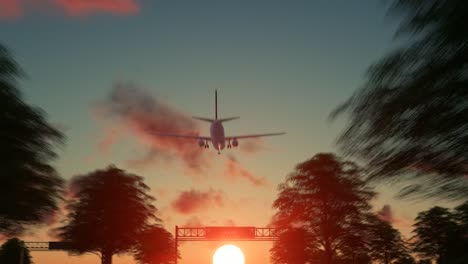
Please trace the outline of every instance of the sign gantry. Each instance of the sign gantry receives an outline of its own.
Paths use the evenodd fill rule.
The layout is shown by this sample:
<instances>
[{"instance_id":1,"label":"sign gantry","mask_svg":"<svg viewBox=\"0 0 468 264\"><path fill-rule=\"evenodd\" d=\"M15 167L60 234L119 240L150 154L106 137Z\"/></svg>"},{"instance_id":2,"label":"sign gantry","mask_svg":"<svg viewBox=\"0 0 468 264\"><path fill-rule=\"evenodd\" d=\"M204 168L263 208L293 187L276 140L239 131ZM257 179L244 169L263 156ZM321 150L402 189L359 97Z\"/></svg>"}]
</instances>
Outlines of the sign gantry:
<instances>
[{"instance_id":1,"label":"sign gantry","mask_svg":"<svg viewBox=\"0 0 468 264\"><path fill-rule=\"evenodd\" d=\"M266 227L260 228L249 226L236 226L222 227L218 226L198 227L181 227L175 226L175 246L176 254L177 256L178 244L179 241L273 241L278 240L280 233L285 229ZM176 264L177 264L177 257L176 259Z\"/></svg>"},{"instance_id":2,"label":"sign gantry","mask_svg":"<svg viewBox=\"0 0 468 264\"><path fill-rule=\"evenodd\" d=\"M25 242L25 247L27 248L31 251L39 251L58 250L68 250L72 249L71 244L72 243L66 242Z\"/></svg>"},{"instance_id":3,"label":"sign gantry","mask_svg":"<svg viewBox=\"0 0 468 264\"><path fill-rule=\"evenodd\" d=\"M178 250L178 242L183 241L274 241L278 240L280 233L286 230L282 228L263 227L261 228L250 226L222 226L194 227L181 227L175 226L175 245L176 257ZM66 250L72 250L72 245L68 242L25 242L25 247L32 251ZM177 264L177 256L175 262Z\"/></svg>"}]
</instances>

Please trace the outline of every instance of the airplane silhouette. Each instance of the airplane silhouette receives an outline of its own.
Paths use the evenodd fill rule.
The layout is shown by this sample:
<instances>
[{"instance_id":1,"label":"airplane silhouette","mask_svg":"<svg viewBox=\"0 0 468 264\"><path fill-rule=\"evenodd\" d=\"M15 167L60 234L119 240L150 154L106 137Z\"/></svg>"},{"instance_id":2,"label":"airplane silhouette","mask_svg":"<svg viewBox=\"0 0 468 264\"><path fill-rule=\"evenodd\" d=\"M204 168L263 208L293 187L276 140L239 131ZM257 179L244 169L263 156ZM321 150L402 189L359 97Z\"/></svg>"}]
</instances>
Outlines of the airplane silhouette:
<instances>
[{"instance_id":1,"label":"airplane silhouette","mask_svg":"<svg viewBox=\"0 0 468 264\"><path fill-rule=\"evenodd\" d=\"M192 118L203 121L211 123L210 128L210 136L197 136L191 135L169 134L165 133L163 134L157 133L156 136L172 137L192 139L197 139L199 147L209 148L209 141L211 141L212 145L218 152L219 155L226 146L227 141L227 148L236 147L239 145L239 139L256 138L262 137L282 135L287 134L283 132L277 133L256 134L233 136L225 136L223 122L239 119L241 117L233 117L218 119L217 106L217 90L215 90L215 118L213 119L201 117L192 117Z\"/></svg>"}]
</instances>

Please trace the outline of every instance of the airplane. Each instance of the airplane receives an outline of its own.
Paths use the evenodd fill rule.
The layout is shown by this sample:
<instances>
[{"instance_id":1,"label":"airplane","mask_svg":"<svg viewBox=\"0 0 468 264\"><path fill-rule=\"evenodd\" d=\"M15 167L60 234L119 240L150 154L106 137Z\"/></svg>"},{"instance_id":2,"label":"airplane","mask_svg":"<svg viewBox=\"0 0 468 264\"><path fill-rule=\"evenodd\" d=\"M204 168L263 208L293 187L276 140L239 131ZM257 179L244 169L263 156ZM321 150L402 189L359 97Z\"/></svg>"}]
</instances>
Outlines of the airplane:
<instances>
[{"instance_id":1,"label":"airplane","mask_svg":"<svg viewBox=\"0 0 468 264\"><path fill-rule=\"evenodd\" d=\"M181 135L179 134L163 134L157 133L156 136L171 137L181 138L194 139L198 140L198 144L200 147L209 148L209 142L211 141L212 145L218 152L219 155L226 146L227 141L227 148L238 147L239 145L239 139L256 138L262 137L282 135L287 134L283 132L277 133L256 134L233 136L225 136L223 122L239 119L241 117L234 117L224 118L218 119L217 96L217 90L215 90L215 118L213 119L201 117L193 117L191 118L210 123L210 136Z\"/></svg>"}]
</instances>

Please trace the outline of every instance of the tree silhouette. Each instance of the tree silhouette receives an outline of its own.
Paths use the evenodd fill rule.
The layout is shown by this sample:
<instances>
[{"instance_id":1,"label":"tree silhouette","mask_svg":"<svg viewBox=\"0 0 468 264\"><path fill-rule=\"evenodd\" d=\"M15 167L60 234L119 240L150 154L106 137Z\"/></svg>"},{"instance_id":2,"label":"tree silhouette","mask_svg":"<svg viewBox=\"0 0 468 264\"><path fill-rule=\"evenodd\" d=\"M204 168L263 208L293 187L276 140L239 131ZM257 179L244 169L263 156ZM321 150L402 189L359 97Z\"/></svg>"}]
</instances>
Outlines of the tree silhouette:
<instances>
[{"instance_id":1,"label":"tree silhouette","mask_svg":"<svg viewBox=\"0 0 468 264\"><path fill-rule=\"evenodd\" d=\"M45 216L53 214L57 207L57 201L61 198L62 180L50 163L57 156L53 149L57 145L62 143L63 135L56 129L46 122L44 114L40 109L31 107L22 100L21 94L17 88L17 80L21 75L21 70L7 49L0 44L0 163L2 171L0 175L0 201L0 233L12 235L21 233L27 225L40 223L44 221Z\"/></svg>"},{"instance_id":2,"label":"tree silhouette","mask_svg":"<svg viewBox=\"0 0 468 264\"><path fill-rule=\"evenodd\" d=\"M424 260L420 260L416 263L421 264L432 264L431 260L425 259Z\"/></svg>"},{"instance_id":3,"label":"tree silhouette","mask_svg":"<svg viewBox=\"0 0 468 264\"><path fill-rule=\"evenodd\" d=\"M338 140L338 144L345 153L364 160L373 174L373 179L388 180L408 179L415 180L401 190L400 197L431 197L435 195L451 199L468 198L468 181L465 176L468 172L468 91L467 67L468 63L468 31L465 18L468 11L468 2L464 0L394 0L391 9L392 13L404 16L396 36L408 36L406 44L391 53L369 68L367 80L363 87L331 114L332 118L344 113L348 114L349 124Z\"/></svg>"},{"instance_id":4,"label":"tree silhouette","mask_svg":"<svg viewBox=\"0 0 468 264\"><path fill-rule=\"evenodd\" d=\"M457 233L457 225L453 218L453 214L446 208L438 207L434 207L430 209L419 213L416 219L414 232L416 241L414 243L413 251L417 253L425 259L436 259L438 264L451 263L446 261L450 258L449 253L451 253L449 248L453 241L450 241L454 238L453 234Z\"/></svg>"},{"instance_id":5,"label":"tree silhouette","mask_svg":"<svg viewBox=\"0 0 468 264\"><path fill-rule=\"evenodd\" d=\"M339 251L339 263L354 264L371 264L370 251L369 240L371 239L370 232L371 234L369 219L373 219L376 217L371 214L367 214L367 216L362 217L355 219L348 226L345 234L340 244Z\"/></svg>"},{"instance_id":6,"label":"tree silhouette","mask_svg":"<svg viewBox=\"0 0 468 264\"><path fill-rule=\"evenodd\" d=\"M411 256L406 256L408 257L404 257L399 259L392 264L416 264L416 260Z\"/></svg>"},{"instance_id":7,"label":"tree silhouette","mask_svg":"<svg viewBox=\"0 0 468 264\"><path fill-rule=\"evenodd\" d=\"M140 264L170 264L175 263L176 257L179 258L175 251L175 242L174 238L170 232L159 226L151 226L146 230L142 232L139 236L138 242L135 248L134 257Z\"/></svg>"},{"instance_id":8,"label":"tree silhouette","mask_svg":"<svg viewBox=\"0 0 468 264\"><path fill-rule=\"evenodd\" d=\"M468 202L467 200L466 202L456 207L453 213L453 218L457 225L457 229L451 233L447 246L448 250L447 254L449 263L457 264L468 263Z\"/></svg>"},{"instance_id":9,"label":"tree silhouette","mask_svg":"<svg viewBox=\"0 0 468 264\"><path fill-rule=\"evenodd\" d=\"M376 217L373 217L369 226L369 238L368 243L369 245L371 258L377 263L388 264L397 262L402 263L406 263L412 260L411 256L409 254L409 250L405 244L401 235L399 231L392 227L390 223L381 220Z\"/></svg>"},{"instance_id":10,"label":"tree silhouette","mask_svg":"<svg viewBox=\"0 0 468 264\"><path fill-rule=\"evenodd\" d=\"M73 253L81 254L87 252L96 252L101 255L102 264L112 264L112 255L122 253L131 252L138 243L141 233L149 229L152 225L160 223L159 219L155 217L156 208L151 204L155 199L148 194L149 187L143 183L143 178L112 166L102 170L97 170L78 177L75 183L79 190L75 196L68 203L67 207L69 211L66 225L58 229L59 235L63 241L71 242L73 249Z\"/></svg>"},{"instance_id":11,"label":"tree silhouette","mask_svg":"<svg viewBox=\"0 0 468 264\"><path fill-rule=\"evenodd\" d=\"M467 201L462 204L458 206L455 208L454 217L455 220L459 225L461 229L460 232L467 235L468 237L468 201Z\"/></svg>"},{"instance_id":12,"label":"tree silhouette","mask_svg":"<svg viewBox=\"0 0 468 264\"><path fill-rule=\"evenodd\" d=\"M277 264L303 264L310 263L310 259L319 259L319 252L310 248L310 246L312 243L311 239L313 239L307 230L303 228L290 228L280 234L278 241L275 241L270 251L271 255L271 259L272 263Z\"/></svg>"},{"instance_id":13,"label":"tree silhouette","mask_svg":"<svg viewBox=\"0 0 468 264\"><path fill-rule=\"evenodd\" d=\"M1 246L0 251L0 263L5 264L14 264L18 263L27 264L32 264L32 259L30 255L29 250L25 247L24 242L16 238L12 238L7 241Z\"/></svg>"},{"instance_id":14,"label":"tree silhouette","mask_svg":"<svg viewBox=\"0 0 468 264\"><path fill-rule=\"evenodd\" d=\"M302 227L310 233L312 239L308 248L313 251L322 251L323 263L328 264L333 263L352 228L352 224L358 222L370 208L369 201L375 194L362 180L363 172L356 164L342 161L332 154L318 154L310 159L297 165L294 171L287 177L285 182L279 186L279 194L273 205L278 211L275 216L275 225L282 227ZM294 247L294 243L283 246Z\"/></svg>"}]
</instances>

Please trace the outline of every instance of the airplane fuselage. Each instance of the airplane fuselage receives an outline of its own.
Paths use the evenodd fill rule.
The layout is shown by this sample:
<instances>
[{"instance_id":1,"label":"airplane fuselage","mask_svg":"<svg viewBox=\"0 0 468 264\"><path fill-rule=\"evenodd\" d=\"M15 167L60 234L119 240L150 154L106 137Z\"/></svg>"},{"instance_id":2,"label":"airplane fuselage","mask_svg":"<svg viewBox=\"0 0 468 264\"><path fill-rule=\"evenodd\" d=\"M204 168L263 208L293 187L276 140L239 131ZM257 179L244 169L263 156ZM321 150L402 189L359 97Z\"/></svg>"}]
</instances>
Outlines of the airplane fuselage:
<instances>
[{"instance_id":1,"label":"airplane fuselage","mask_svg":"<svg viewBox=\"0 0 468 264\"><path fill-rule=\"evenodd\" d=\"M219 151L225 148L225 139L224 128L221 121L215 120L211 123L210 130L210 135L213 147L217 150Z\"/></svg>"},{"instance_id":2,"label":"airplane fuselage","mask_svg":"<svg viewBox=\"0 0 468 264\"><path fill-rule=\"evenodd\" d=\"M215 90L215 115L214 119L210 118L200 117L192 117L195 119L210 123L210 136L186 135L174 134L160 133L156 134L160 136L195 139L198 140L199 147L209 148L209 142L210 140L215 150L220 154L223 149L227 146L228 150L233 147L238 147L240 139L256 138L270 136L282 135L285 133L278 133L256 134L245 135L229 136L225 137L225 131L223 126L223 122L239 119L239 117L234 117L222 118L218 119L217 102L217 93Z\"/></svg>"}]
</instances>

